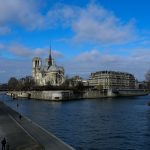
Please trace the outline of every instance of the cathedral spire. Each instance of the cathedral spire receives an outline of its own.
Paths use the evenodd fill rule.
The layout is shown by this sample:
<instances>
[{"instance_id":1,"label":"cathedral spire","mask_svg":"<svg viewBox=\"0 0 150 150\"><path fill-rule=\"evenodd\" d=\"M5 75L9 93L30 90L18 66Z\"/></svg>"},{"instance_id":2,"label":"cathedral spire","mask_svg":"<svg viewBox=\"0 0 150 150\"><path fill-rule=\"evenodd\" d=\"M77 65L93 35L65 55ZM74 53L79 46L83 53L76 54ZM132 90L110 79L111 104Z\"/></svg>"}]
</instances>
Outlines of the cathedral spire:
<instances>
[{"instance_id":1,"label":"cathedral spire","mask_svg":"<svg viewBox=\"0 0 150 150\"><path fill-rule=\"evenodd\" d=\"M51 42L50 45L49 55L48 62L48 70L49 68L52 64L52 60L51 49Z\"/></svg>"}]
</instances>

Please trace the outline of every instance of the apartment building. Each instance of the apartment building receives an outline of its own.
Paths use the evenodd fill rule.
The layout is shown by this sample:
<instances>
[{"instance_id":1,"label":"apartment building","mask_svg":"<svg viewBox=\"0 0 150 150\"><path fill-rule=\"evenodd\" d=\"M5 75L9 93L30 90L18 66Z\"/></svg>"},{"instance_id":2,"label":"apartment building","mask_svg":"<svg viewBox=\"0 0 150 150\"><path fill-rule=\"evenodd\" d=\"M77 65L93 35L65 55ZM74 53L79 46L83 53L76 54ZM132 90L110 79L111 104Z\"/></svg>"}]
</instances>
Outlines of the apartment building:
<instances>
[{"instance_id":1,"label":"apartment building","mask_svg":"<svg viewBox=\"0 0 150 150\"><path fill-rule=\"evenodd\" d=\"M90 77L88 81L89 81L89 85L95 87L100 86L102 90L103 89L134 89L135 87L135 78L132 74L123 72L109 71L97 71L99 72L91 73Z\"/></svg>"}]
</instances>

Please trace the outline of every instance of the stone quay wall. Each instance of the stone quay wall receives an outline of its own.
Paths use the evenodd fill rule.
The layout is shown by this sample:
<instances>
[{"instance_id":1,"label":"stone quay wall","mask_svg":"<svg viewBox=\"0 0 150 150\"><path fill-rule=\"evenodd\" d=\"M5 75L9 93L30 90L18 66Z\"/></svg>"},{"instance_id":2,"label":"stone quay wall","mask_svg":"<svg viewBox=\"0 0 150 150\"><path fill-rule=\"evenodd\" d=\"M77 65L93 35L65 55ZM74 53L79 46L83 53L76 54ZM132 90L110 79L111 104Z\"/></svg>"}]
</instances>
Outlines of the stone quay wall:
<instances>
[{"instance_id":1,"label":"stone quay wall","mask_svg":"<svg viewBox=\"0 0 150 150\"><path fill-rule=\"evenodd\" d=\"M144 90L119 90L114 92L113 90L108 90L104 92L95 90L84 91L80 92L74 92L71 90L63 90L61 91L11 91L7 93L7 95L12 96L14 99L19 97L21 98L34 99L41 100L56 101L71 100L84 99L88 99L105 98L109 97L126 96L140 96L149 94L149 92Z\"/></svg>"},{"instance_id":2,"label":"stone quay wall","mask_svg":"<svg viewBox=\"0 0 150 150\"><path fill-rule=\"evenodd\" d=\"M78 92L74 92L70 90L66 90L68 91L11 91L6 94L8 95L14 98L14 99L19 98L26 98L30 99L45 100L60 101L65 100L82 99L91 98L89 99L100 98L109 97L113 97L113 95L111 94L108 95L107 93L103 93L99 91L90 91Z\"/></svg>"},{"instance_id":3,"label":"stone quay wall","mask_svg":"<svg viewBox=\"0 0 150 150\"><path fill-rule=\"evenodd\" d=\"M7 95L12 96L14 99L19 97L22 98L34 99L45 100L51 100L56 101L65 100L72 99L73 97L73 92L69 90L65 90L67 91L11 91L7 93Z\"/></svg>"}]
</instances>

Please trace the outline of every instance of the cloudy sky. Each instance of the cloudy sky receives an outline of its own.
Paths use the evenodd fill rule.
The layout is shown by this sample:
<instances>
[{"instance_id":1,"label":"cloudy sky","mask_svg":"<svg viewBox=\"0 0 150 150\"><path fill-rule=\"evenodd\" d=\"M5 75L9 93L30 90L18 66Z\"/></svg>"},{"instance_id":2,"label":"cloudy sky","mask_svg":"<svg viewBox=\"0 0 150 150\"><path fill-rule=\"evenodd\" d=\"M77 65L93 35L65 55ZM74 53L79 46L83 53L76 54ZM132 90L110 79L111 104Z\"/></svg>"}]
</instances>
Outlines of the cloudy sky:
<instances>
[{"instance_id":1,"label":"cloudy sky","mask_svg":"<svg viewBox=\"0 0 150 150\"><path fill-rule=\"evenodd\" d=\"M77 74L87 78L91 72L102 70L111 70L127 72L134 74L137 79L144 80L144 75L150 68L150 20L149 16L150 12L150 4L149 0L56 0L31 0L0 0L0 83L4 83L11 77L15 77L19 78L27 75L31 75L32 59L35 56L39 56L43 58L48 57L48 53L51 41L53 56L58 64L64 66L66 75L72 76Z\"/></svg>"}]
</instances>

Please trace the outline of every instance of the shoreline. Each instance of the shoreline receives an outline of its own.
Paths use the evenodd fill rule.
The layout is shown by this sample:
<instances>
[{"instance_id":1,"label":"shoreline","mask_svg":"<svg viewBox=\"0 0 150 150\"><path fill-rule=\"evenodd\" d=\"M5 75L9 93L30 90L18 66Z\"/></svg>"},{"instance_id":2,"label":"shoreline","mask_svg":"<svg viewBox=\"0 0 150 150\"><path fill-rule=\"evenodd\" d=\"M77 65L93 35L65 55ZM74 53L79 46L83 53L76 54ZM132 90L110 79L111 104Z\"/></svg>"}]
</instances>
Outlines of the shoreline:
<instances>
[{"instance_id":1,"label":"shoreline","mask_svg":"<svg viewBox=\"0 0 150 150\"><path fill-rule=\"evenodd\" d=\"M92 90L94 91L84 91L75 93L72 91L67 90L66 92L65 90L59 91L58 90L52 91L17 91L8 91L6 94L14 99L21 98L34 99L38 100L55 101L68 101L76 99L76 100L81 99L89 99L106 98L120 97L135 96L141 96L148 95L150 92L148 90L144 89L126 89L114 90L110 89L105 92L99 91Z\"/></svg>"}]
</instances>

